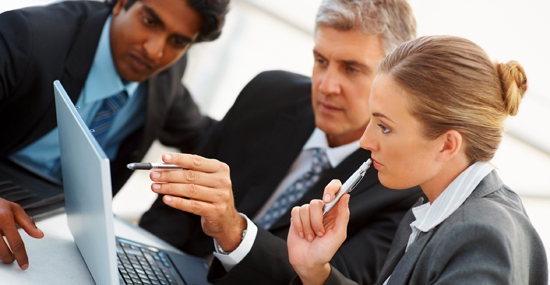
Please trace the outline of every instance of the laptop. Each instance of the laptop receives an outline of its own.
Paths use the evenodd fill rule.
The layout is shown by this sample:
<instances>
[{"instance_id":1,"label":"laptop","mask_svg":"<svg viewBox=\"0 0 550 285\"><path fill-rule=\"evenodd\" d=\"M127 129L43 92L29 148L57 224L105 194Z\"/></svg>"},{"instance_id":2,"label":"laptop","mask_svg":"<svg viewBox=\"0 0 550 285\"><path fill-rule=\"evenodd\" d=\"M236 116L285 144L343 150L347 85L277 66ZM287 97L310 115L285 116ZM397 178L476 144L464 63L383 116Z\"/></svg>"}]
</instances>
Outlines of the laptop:
<instances>
[{"instance_id":1,"label":"laptop","mask_svg":"<svg viewBox=\"0 0 550 285\"><path fill-rule=\"evenodd\" d=\"M170 251L115 237L112 207L112 196L109 160L91 133L59 81L54 81L54 88L60 143L64 193L68 225L75 242L96 284L208 284L207 279L208 265L205 260L195 257Z\"/></svg>"}]
</instances>

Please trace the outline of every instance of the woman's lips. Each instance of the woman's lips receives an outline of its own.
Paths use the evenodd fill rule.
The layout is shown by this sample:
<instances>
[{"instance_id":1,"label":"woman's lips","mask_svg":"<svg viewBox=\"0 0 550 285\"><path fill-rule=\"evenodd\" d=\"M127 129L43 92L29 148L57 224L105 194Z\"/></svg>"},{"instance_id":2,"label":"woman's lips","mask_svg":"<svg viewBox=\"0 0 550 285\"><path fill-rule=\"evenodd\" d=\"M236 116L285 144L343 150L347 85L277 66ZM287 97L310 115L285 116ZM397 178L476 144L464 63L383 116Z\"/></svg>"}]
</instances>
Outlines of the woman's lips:
<instances>
[{"instance_id":1,"label":"woman's lips","mask_svg":"<svg viewBox=\"0 0 550 285\"><path fill-rule=\"evenodd\" d=\"M373 165L377 170L382 167L385 166L374 159L372 159L373 163Z\"/></svg>"}]
</instances>

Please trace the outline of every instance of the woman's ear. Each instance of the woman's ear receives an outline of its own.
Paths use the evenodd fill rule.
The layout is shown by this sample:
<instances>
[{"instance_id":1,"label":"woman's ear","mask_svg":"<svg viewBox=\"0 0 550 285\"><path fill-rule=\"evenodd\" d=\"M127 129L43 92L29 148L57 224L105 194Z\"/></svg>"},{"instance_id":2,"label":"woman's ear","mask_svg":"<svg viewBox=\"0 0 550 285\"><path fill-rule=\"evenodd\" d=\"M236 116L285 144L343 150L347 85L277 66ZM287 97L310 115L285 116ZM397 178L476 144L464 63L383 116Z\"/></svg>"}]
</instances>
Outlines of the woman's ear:
<instances>
[{"instance_id":1,"label":"woman's ear","mask_svg":"<svg viewBox=\"0 0 550 285\"><path fill-rule=\"evenodd\" d=\"M440 147L439 151L437 155L437 161L444 162L449 160L456 156L460 151L462 147L462 135L458 131L454 130L450 130L440 135L436 140L439 142Z\"/></svg>"}]
</instances>

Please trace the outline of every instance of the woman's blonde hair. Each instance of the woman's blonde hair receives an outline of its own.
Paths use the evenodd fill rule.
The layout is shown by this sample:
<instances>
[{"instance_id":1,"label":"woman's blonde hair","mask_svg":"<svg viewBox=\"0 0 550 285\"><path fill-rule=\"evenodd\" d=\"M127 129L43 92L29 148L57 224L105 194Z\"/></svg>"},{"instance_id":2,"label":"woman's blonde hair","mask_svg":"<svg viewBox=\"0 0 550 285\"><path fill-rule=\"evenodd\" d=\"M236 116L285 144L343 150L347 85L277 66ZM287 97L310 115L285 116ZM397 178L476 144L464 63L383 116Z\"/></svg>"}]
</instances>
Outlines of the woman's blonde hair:
<instances>
[{"instance_id":1,"label":"woman's blonde hair","mask_svg":"<svg viewBox=\"0 0 550 285\"><path fill-rule=\"evenodd\" d=\"M517 61L511 61L504 63L492 62L482 48L469 40L452 36L426 36L402 44L386 57L378 68L380 73L389 74L396 83L410 94L411 112L424 126L424 135L432 140L448 130L455 130L462 134L465 145L465 153L471 164L477 161L488 161L492 159L502 139L503 121L509 115L513 116L517 114L519 105L527 89L527 79L523 68Z\"/></svg>"}]
</instances>

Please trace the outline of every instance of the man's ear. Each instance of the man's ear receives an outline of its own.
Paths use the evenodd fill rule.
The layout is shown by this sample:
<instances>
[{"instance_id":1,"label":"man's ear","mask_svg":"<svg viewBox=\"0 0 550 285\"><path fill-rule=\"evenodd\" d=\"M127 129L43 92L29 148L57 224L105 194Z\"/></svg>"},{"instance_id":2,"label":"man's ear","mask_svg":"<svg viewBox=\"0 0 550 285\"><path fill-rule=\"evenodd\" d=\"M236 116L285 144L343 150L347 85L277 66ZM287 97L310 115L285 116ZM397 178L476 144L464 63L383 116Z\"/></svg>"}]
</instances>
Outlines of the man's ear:
<instances>
[{"instance_id":1,"label":"man's ear","mask_svg":"<svg viewBox=\"0 0 550 285\"><path fill-rule=\"evenodd\" d=\"M462 136L458 131L454 130L449 130L439 136L436 140L438 140L440 147L439 151L437 155L437 161L444 162L449 160L457 155L460 151L463 143Z\"/></svg>"},{"instance_id":2,"label":"man's ear","mask_svg":"<svg viewBox=\"0 0 550 285\"><path fill-rule=\"evenodd\" d=\"M115 16L119 14L124 8L127 2L127 0L118 0L114 7L113 8L112 12Z\"/></svg>"}]
</instances>

